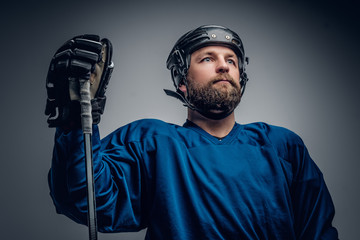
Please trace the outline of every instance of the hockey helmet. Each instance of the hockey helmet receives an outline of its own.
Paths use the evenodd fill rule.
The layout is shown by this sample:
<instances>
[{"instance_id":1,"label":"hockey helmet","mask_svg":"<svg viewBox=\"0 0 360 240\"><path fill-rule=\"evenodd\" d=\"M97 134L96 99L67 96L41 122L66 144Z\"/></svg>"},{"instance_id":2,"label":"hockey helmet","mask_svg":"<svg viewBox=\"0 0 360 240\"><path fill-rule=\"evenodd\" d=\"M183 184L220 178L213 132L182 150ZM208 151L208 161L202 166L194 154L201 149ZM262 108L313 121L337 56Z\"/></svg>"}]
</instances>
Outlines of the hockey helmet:
<instances>
[{"instance_id":1,"label":"hockey helmet","mask_svg":"<svg viewBox=\"0 0 360 240\"><path fill-rule=\"evenodd\" d=\"M238 34L225 27L217 25L203 25L184 34L175 44L168 57L166 64L171 73L176 90L186 77L190 64L190 58L191 54L202 47L211 46L224 46L233 50L239 59L239 70L241 75L244 75L245 71L245 61L247 64L248 59L245 55L243 44ZM246 81L245 78L240 80ZM240 77L244 78L244 76Z\"/></svg>"}]
</instances>

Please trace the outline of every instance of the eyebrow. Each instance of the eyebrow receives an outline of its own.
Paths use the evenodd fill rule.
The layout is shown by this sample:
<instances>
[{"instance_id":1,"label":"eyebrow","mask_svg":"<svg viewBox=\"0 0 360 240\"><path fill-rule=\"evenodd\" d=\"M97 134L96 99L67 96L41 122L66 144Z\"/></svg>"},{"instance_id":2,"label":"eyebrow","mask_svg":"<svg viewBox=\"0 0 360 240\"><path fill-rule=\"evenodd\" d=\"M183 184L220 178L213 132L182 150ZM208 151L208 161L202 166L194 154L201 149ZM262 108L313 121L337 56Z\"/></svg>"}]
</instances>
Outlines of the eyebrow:
<instances>
[{"instance_id":1,"label":"eyebrow","mask_svg":"<svg viewBox=\"0 0 360 240\"><path fill-rule=\"evenodd\" d=\"M215 55L215 51L208 51L204 52L200 52L195 58L197 60L202 58L203 57L208 55L211 56ZM226 57L235 57L236 55L236 54L229 52L230 53L226 53L225 56Z\"/></svg>"}]
</instances>

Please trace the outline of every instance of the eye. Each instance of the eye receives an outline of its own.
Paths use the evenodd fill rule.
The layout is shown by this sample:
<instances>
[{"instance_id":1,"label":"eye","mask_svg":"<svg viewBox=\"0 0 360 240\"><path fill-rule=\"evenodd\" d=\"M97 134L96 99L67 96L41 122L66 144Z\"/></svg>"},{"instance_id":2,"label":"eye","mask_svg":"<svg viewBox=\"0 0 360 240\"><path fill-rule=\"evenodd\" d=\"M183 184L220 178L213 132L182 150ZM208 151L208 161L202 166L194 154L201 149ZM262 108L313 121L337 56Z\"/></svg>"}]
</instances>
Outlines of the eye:
<instances>
[{"instance_id":1,"label":"eye","mask_svg":"<svg viewBox=\"0 0 360 240\"><path fill-rule=\"evenodd\" d=\"M231 64L236 65L236 62L232 59L228 59L227 62Z\"/></svg>"},{"instance_id":2,"label":"eye","mask_svg":"<svg viewBox=\"0 0 360 240\"><path fill-rule=\"evenodd\" d=\"M201 58L201 62L210 62L211 61L210 57L206 57L202 59Z\"/></svg>"}]
</instances>

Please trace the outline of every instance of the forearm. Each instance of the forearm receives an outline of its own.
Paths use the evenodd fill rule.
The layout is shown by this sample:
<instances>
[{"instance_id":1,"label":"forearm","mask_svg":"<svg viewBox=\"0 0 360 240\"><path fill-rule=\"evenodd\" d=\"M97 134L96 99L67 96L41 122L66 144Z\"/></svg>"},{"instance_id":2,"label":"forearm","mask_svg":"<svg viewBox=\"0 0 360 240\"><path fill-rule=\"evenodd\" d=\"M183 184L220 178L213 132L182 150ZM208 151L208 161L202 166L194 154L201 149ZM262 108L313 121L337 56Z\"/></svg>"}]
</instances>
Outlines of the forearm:
<instances>
[{"instance_id":1,"label":"forearm","mask_svg":"<svg viewBox=\"0 0 360 240\"><path fill-rule=\"evenodd\" d=\"M296 230L300 239L306 240L307 239L318 239L337 240L338 238L337 230L331 225L334 217L335 211L332 199L326 185L321 171L311 159L306 149L304 147L302 164L300 170L296 175L293 185L293 205L297 207L294 209Z\"/></svg>"},{"instance_id":2,"label":"forearm","mask_svg":"<svg viewBox=\"0 0 360 240\"><path fill-rule=\"evenodd\" d=\"M94 126L92 140L93 148L94 174L98 224L99 231L106 232L128 230L137 230L142 228L141 217L133 212L139 213L141 206L141 199L140 168L137 160L128 154L125 146L121 146L116 135L111 136L111 142L116 144L101 150L101 142L99 136L98 128ZM84 151L83 142L83 137L81 129L73 130L69 133L65 133L58 129L56 133L53 159L51 169L49 173L49 180L50 192L58 213L64 214L79 223L87 224L87 201Z\"/></svg>"},{"instance_id":3,"label":"forearm","mask_svg":"<svg viewBox=\"0 0 360 240\"><path fill-rule=\"evenodd\" d=\"M49 180L50 192L58 212L67 215L78 222L85 223L86 221L86 182L83 137L82 129L74 129L67 133L59 128L56 131L54 148L53 153L52 166L49 175ZM101 167L101 159L99 159L98 154L100 142L98 132L96 127L92 138L94 155L94 172L95 176L99 174L99 170Z\"/></svg>"}]
</instances>

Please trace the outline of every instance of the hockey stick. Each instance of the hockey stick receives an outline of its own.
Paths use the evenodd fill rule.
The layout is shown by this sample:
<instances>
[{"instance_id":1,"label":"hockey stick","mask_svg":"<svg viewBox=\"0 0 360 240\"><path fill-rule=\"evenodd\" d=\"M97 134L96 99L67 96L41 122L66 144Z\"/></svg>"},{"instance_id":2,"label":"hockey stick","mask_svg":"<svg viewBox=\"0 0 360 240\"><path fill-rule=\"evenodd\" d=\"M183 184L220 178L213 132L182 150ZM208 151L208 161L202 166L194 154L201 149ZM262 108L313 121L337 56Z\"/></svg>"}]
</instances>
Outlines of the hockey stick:
<instances>
[{"instance_id":1,"label":"hockey stick","mask_svg":"<svg viewBox=\"0 0 360 240\"><path fill-rule=\"evenodd\" d=\"M81 114L81 118L82 128L84 136L84 144L86 167L87 193L88 217L89 239L92 240L97 240L97 233L96 210L96 202L94 184L93 161L92 140L92 113L90 91L90 81L85 79L79 79L80 87L80 96Z\"/></svg>"}]
</instances>

